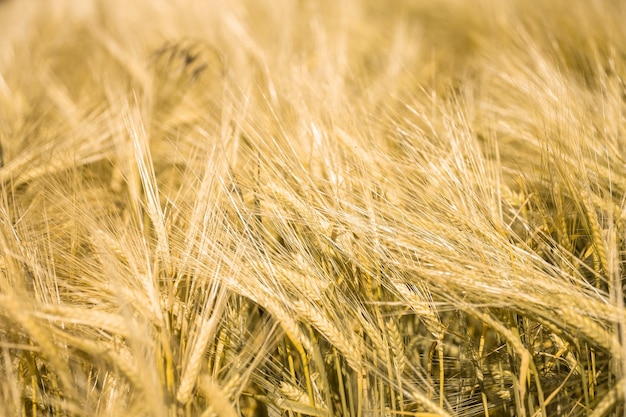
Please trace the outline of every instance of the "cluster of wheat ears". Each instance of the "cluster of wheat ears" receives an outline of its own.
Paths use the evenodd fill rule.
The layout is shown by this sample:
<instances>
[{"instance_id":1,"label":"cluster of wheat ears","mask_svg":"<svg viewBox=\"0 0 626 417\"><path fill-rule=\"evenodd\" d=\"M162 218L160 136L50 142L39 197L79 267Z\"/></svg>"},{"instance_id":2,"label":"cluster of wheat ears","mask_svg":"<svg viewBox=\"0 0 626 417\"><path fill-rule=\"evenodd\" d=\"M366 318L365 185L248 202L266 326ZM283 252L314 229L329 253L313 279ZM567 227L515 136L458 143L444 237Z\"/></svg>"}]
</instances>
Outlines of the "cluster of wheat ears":
<instances>
[{"instance_id":1,"label":"cluster of wheat ears","mask_svg":"<svg viewBox=\"0 0 626 417\"><path fill-rule=\"evenodd\" d=\"M3 0L0 5L0 414L4 416L265 416L419 417L434 416L617 416L626 414L626 312L624 305L626 247L626 5L621 1L511 0L327 0L137 1Z\"/></svg>"}]
</instances>

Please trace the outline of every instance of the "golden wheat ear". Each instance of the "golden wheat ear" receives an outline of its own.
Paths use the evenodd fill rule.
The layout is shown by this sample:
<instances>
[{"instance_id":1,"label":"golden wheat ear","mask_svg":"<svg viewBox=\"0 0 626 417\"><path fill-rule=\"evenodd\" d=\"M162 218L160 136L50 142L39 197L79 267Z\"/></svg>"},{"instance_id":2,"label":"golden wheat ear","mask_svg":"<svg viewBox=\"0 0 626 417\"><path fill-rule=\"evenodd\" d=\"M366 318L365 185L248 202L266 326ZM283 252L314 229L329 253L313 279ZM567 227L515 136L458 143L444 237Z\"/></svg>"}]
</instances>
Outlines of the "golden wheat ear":
<instances>
[{"instance_id":1,"label":"golden wheat ear","mask_svg":"<svg viewBox=\"0 0 626 417\"><path fill-rule=\"evenodd\" d=\"M154 87L159 104L164 105L168 102L173 101L185 94L196 94L204 90L210 90L216 87L225 75L225 64L223 58L216 48L206 41L199 39L182 39L174 41L167 41L150 55L149 66L154 73ZM168 103L172 105L176 103Z\"/></svg>"}]
</instances>

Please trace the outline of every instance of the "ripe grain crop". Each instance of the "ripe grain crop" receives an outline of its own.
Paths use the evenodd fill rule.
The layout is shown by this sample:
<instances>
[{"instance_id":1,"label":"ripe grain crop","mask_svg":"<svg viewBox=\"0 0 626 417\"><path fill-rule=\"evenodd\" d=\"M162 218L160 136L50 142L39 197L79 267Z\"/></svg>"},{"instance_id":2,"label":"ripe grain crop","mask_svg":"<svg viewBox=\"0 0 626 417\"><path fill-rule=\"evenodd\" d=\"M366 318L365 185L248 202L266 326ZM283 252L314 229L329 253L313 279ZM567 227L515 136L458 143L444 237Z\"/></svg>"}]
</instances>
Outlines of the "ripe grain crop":
<instances>
[{"instance_id":1,"label":"ripe grain crop","mask_svg":"<svg viewBox=\"0 0 626 417\"><path fill-rule=\"evenodd\" d=\"M619 1L513 0L325 0L138 1L0 0L0 416L66 416L244 417L626 416L626 311L624 307L626 245L626 5Z\"/></svg>"}]
</instances>

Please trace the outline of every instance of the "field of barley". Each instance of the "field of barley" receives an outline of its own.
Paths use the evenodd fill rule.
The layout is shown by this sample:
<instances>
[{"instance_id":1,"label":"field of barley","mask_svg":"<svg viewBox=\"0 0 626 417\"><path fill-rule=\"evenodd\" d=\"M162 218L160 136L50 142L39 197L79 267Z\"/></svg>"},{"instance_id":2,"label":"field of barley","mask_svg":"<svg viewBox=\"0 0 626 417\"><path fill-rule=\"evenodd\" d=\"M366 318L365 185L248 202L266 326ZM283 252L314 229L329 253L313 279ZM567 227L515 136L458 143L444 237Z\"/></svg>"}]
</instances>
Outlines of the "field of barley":
<instances>
[{"instance_id":1,"label":"field of barley","mask_svg":"<svg viewBox=\"0 0 626 417\"><path fill-rule=\"evenodd\" d=\"M214 417L473 417L626 416L626 371L626 3L615 0L81 0L1 0L0 5L0 417Z\"/></svg>"}]
</instances>

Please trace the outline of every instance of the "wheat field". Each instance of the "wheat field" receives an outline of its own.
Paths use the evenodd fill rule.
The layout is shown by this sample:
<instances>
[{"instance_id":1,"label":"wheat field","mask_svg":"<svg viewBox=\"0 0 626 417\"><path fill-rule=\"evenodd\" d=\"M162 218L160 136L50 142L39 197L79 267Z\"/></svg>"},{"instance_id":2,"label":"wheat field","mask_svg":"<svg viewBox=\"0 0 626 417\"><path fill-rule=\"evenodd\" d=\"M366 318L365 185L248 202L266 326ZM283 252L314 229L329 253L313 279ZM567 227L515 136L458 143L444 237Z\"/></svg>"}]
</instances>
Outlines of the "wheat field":
<instances>
[{"instance_id":1,"label":"wheat field","mask_svg":"<svg viewBox=\"0 0 626 417\"><path fill-rule=\"evenodd\" d=\"M626 311L624 307L626 238L626 3L608 0L340 0L108 0L2 0L0 14L0 417L85 416L244 417L626 416Z\"/></svg>"}]
</instances>

